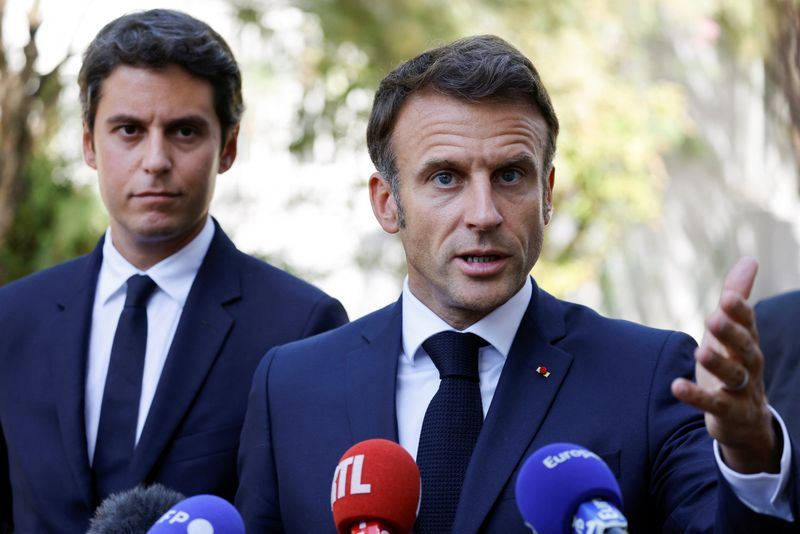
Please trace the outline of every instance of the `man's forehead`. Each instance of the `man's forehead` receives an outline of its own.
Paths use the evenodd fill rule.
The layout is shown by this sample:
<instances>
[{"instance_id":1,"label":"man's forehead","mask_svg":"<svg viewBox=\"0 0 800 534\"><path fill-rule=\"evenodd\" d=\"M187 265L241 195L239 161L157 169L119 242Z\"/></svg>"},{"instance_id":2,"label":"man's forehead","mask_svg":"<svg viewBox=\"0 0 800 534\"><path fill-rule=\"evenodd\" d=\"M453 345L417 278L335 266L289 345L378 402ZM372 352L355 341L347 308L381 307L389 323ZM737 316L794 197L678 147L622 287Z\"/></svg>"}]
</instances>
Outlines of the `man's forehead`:
<instances>
[{"instance_id":1,"label":"man's forehead","mask_svg":"<svg viewBox=\"0 0 800 534\"><path fill-rule=\"evenodd\" d=\"M136 108L139 104L147 102L148 107L178 108L203 108L203 110L212 111L214 106L212 85L208 80L194 75L184 68L176 64L171 64L157 68L145 66L123 64L115 67L103 81L97 100L98 104L98 112L109 101L113 101L115 105L129 108L129 113L134 114L142 110Z\"/></svg>"},{"instance_id":2,"label":"man's forehead","mask_svg":"<svg viewBox=\"0 0 800 534\"><path fill-rule=\"evenodd\" d=\"M462 146L464 142L493 147L513 155L520 152L519 143L525 144L532 139L531 152L539 158L547 140L547 124L536 105L524 100L498 100L470 101L432 91L421 91L409 96L398 114L392 137L392 144L397 156L402 158L403 154L398 153L398 149L425 149L437 152L447 152Z\"/></svg>"}]
</instances>

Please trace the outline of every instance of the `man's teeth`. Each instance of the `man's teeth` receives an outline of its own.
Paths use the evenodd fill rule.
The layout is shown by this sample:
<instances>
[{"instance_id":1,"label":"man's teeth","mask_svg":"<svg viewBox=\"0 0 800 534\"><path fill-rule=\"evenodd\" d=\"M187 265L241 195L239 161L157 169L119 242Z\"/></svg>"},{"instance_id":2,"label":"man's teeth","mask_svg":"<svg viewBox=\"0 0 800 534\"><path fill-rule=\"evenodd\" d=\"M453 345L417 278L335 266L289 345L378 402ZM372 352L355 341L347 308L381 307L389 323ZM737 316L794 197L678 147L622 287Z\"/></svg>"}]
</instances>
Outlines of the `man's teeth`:
<instances>
[{"instance_id":1,"label":"man's teeth","mask_svg":"<svg viewBox=\"0 0 800 534\"><path fill-rule=\"evenodd\" d=\"M472 263L486 263L498 260L498 256L466 256L465 258L467 262Z\"/></svg>"}]
</instances>

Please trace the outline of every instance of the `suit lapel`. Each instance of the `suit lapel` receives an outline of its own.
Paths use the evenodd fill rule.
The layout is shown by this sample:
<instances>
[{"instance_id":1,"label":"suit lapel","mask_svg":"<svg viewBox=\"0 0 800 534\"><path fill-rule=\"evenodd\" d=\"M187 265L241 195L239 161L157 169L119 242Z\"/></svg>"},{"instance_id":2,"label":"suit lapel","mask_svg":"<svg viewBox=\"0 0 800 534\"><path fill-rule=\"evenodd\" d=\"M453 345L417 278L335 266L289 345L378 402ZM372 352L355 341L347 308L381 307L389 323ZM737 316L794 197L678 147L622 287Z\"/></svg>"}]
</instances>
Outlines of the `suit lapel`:
<instances>
[{"instance_id":1,"label":"suit lapel","mask_svg":"<svg viewBox=\"0 0 800 534\"><path fill-rule=\"evenodd\" d=\"M189 409L218 355L234 321L225 309L224 305L239 298L241 294L239 271L232 263L238 253L233 244L216 224L215 235L196 277L186 302L156 390L154 398L132 460L130 486L134 485L146 479L149 472L172 438L184 415Z\"/></svg>"},{"instance_id":2,"label":"suit lapel","mask_svg":"<svg viewBox=\"0 0 800 534\"><path fill-rule=\"evenodd\" d=\"M572 356L554 347L552 343L564 335L563 319L557 301L537 288L534 283L533 296L521 323L506 362L469 466L454 524L453 532L477 532L503 489L507 484L537 432L567 373L572 361ZM546 367L550 374L547 379L536 371L539 366Z\"/></svg>"},{"instance_id":3,"label":"suit lapel","mask_svg":"<svg viewBox=\"0 0 800 534\"><path fill-rule=\"evenodd\" d=\"M85 405L85 373L89 336L97 278L102 260L102 238L92 253L82 260L83 264L76 279L65 280L64 285L70 289L69 293L56 299L58 314L53 323L53 343L49 353L54 392L63 447L79 491L87 506L92 507L91 475L89 467L84 413Z\"/></svg>"},{"instance_id":4,"label":"suit lapel","mask_svg":"<svg viewBox=\"0 0 800 534\"><path fill-rule=\"evenodd\" d=\"M395 413L395 399L397 362L401 349L401 301L383 310L382 316L369 324L362 333L367 345L348 354L346 366L346 386L347 405L351 434L354 443L373 438L383 438L397 442L398 437Z\"/></svg>"}]
</instances>

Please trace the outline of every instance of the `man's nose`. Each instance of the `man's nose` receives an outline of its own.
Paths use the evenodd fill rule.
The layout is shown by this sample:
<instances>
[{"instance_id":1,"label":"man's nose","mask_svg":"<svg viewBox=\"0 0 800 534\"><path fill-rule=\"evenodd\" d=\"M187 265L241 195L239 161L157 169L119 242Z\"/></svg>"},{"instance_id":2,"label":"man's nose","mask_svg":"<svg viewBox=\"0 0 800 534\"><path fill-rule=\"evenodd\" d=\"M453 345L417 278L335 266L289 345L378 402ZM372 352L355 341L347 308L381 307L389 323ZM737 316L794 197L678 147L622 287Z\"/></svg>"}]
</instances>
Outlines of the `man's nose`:
<instances>
[{"instance_id":1,"label":"man's nose","mask_svg":"<svg viewBox=\"0 0 800 534\"><path fill-rule=\"evenodd\" d=\"M143 167L148 173L155 174L160 174L171 169L171 159L168 144L163 134L159 133L155 133L150 135L147 141L143 162Z\"/></svg>"},{"instance_id":2,"label":"man's nose","mask_svg":"<svg viewBox=\"0 0 800 534\"><path fill-rule=\"evenodd\" d=\"M487 230L496 227L501 224L503 218L497 205L496 199L491 180L488 177L470 181L466 192L467 200L465 208L465 219L467 226L476 230Z\"/></svg>"}]
</instances>

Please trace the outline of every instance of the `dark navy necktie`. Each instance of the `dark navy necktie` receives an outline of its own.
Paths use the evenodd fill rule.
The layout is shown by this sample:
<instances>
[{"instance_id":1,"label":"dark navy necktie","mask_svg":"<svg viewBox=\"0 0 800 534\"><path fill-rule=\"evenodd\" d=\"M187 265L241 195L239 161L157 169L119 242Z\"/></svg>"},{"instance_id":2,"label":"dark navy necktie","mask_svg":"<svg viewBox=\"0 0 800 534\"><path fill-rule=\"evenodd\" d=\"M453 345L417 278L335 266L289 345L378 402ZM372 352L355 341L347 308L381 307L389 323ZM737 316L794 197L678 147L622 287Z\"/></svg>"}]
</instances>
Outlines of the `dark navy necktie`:
<instances>
[{"instance_id":1,"label":"dark navy necktie","mask_svg":"<svg viewBox=\"0 0 800 534\"><path fill-rule=\"evenodd\" d=\"M134 275L128 279L126 300L115 333L104 391L92 468L96 502L100 502L111 493L126 489L125 480L134 449L148 329L146 305L157 285L146 275Z\"/></svg>"},{"instance_id":2,"label":"dark navy necktie","mask_svg":"<svg viewBox=\"0 0 800 534\"><path fill-rule=\"evenodd\" d=\"M487 342L475 334L449 331L433 335L421 345L430 356L439 371L441 380L439 388L428 407L423 422L417 455L417 461L421 476L421 506L415 529L416 534L441 534L451 532L465 474L483 422L483 416L478 369L478 351Z\"/></svg>"}]
</instances>

